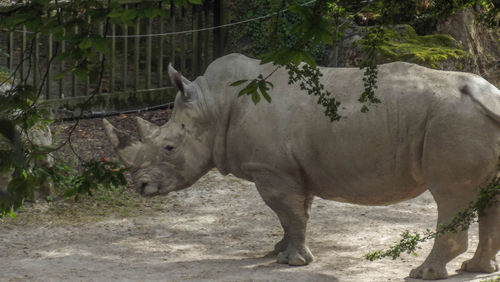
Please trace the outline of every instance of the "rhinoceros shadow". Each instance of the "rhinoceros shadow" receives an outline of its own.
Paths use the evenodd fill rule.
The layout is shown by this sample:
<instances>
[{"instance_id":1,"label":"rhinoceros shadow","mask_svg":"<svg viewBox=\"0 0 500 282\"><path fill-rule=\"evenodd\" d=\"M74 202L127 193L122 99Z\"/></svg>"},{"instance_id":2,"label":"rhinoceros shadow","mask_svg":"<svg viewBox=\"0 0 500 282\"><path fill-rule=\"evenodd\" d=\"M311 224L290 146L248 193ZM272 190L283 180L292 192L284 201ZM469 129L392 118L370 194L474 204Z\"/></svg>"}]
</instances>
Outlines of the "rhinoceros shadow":
<instances>
[{"instance_id":1,"label":"rhinoceros shadow","mask_svg":"<svg viewBox=\"0 0 500 282\"><path fill-rule=\"evenodd\" d=\"M294 268L276 263L274 258L244 258L242 259L207 259L166 263L158 267L155 271L168 273L169 279L178 280L176 279L187 280L203 280L208 279L212 281L329 281L336 282L341 280L332 275L320 273L315 273L305 270L299 270L302 268ZM196 269L191 275L186 273L186 269ZM175 273L184 273L178 277Z\"/></svg>"},{"instance_id":2,"label":"rhinoceros shadow","mask_svg":"<svg viewBox=\"0 0 500 282\"><path fill-rule=\"evenodd\" d=\"M490 274L473 273L463 272L459 272L458 274L454 274L449 276L445 281L450 282L454 282L475 281L486 281L490 279L500 278L498 272ZM403 281L409 282L424 281L424 280L406 277Z\"/></svg>"}]
</instances>

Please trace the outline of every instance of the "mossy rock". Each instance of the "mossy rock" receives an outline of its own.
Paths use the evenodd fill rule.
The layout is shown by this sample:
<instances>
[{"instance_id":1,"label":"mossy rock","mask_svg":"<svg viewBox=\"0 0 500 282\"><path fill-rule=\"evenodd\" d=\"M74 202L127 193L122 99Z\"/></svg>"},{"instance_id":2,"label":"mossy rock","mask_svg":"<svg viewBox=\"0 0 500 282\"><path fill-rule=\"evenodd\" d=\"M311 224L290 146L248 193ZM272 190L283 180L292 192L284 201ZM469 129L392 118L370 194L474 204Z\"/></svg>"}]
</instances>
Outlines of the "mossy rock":
<instances>
[{"instance_id":1,"label":"mossy rock","mask_svg":"<svg viewBox=\"0 0 500 282\"><path fill-rule=\"evenodd\" d=\"M385 39L380 47L381 63L396 61L404 61L424 65L432 68L439 69L443 68L442 64L449 60L466 62L471 59L471 54L463 50L460 43L454 39L451 35L443 34L436 34L419 36L411 26L407 25L403 25L384 29L385 33ZM461 63L454 66L461 71Z\"/></svg>"}]
</instances>

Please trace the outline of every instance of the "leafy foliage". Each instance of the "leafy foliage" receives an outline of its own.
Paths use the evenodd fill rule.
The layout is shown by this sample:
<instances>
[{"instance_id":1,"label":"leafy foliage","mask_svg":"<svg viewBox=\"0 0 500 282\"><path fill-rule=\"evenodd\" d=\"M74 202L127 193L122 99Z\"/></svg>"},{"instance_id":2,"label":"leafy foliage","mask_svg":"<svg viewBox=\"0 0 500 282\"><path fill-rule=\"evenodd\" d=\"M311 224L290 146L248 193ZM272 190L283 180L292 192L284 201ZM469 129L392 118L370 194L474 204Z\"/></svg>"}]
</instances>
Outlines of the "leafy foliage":
<instances>
[{"instance_id":1,"label":"leafy foliage","mask_svg":"<svg viewBox=\"0 0 500 282\"><path fill-rule=\"evenodd\" d=\"M305 90L309 95L313 95L318 97L317 103L323 106L325 110L324 113L331 121L335 121L340 119L341 117L338 113L338 107L340 106L340 102L338 102L324 86L319 80L323 76L318 67L312 67L308 64L297 65L293 64L288 64L286 67L288 71L289 77L289 84L295 83L299 83L301 90Z\"/></svg>"},{"instance_id":2,"label":"leafy foliage","mask_svg":"<svg viewBox=\"0 0 500 282\"><path fill-rule=\"evenodd\" d=\"M281 13L277 12L276 17L272 23L270 33L273 38L281 38L282 31L293 34L293 37L288 36L287 39L294 38L291 40L287 40L285 45L280 39L273 43L274 48L269 52L262 54L261 64L272 62L278 67L264 78L262 74L255 79L235 82L232 86L238 86L248 81L248 84L239 92L238 96L249 95L255 104L261 100L260 94L269 102L271 101L267 86L273 86L267 80L278 68L285 67L289 75L289 84L299 83L301 90L305 90L310 95L318 96L318 103L325 107L325 113L332 121L340 118L337 112L340 103L326 90L320 81L321 73L311 52L317 46L324 46L333 43L332 35L330 29L330 24L323 15L328 9L335 7L326 1L317 1L312 8L295 1L290 1L286 9L301 20L297 21L292 24L288 23L288 29L282 29L280 23L284 21L282 18ZM305 61L304 65L300 64Z\"/></svg>"},{"instance_id":3,"label":"leafy foliage","mask_svg":"<svg viewBox=\"0 0 500 282\"><path fill-rule=\"evenodd\" d=\"M418 244L443 235L447 233L455 233L459 231L467 230L471 224L477 221L480 221L484 214L485 209L493 205L498 203L500 192L500 178L496 177L486 186L480 189L479 193L475 201L471 203L468 207L458 212L449 223L438 226L437 230L433 231L428 229L425 233L421 234L415 232L412 234L407 230L401 234L402 239L396 244L390 247L386 250L381 250L372 252L365 255L365 258L372 261L386 257L390 257L394 260L403 253L413 254L416 255L416 249L419 248Z\"/></svg>"},{"instance_id":4,"label":"leafy foliage","mask_svg":"<svg viewBox=\"0 0 500 282\"><path fill-rule=\"evenodd\" d=\"M0 164L0 172L9 177L6 191L0 190L0 216L8 214L13 215L13 211L21 206L25 198L33 198L34 193L50 182L67 190L66 195L78 197L79 193L91 194L92 190L102 186L106 187L125 184L124 171L116 163L92 160L88 161L82 160L83 171L79 174L65 165L57 164L50 166L45 165L40 161L47 158L55 151L68 144L71 146L70 138L79 121L74 124L68 138L56 146L40 146L31 140L29 132L35 127L46 126L51 122L48 111L44 110L38 101L44 85L47 81L50 65L57 60L68 59L73 63L66 64L67 69L55 75L54 79L61 79L69 72L81 79L88 79L98 86L82 107L85 108L97 93L100 86L109 44L106 34L96 33L93 24L102 23L106 32L109 23L124 24L132 24L137 17L156 17L166 12L149 2L135 9L124 9L117 1L78 0L62 3L45 0L34 0L21 4L0 8L0 29L10 31L26 28L34 33L28 39L29 45L22 57L22 62L2 81L0 86L9 84L8 90L0 96L0 121L3 125L0 129L0 154L2 158ZM47 69L41 76L41 82L38 86L31 83L30 74L33 70L32 57L36 37L52 34L55 43L53 56L48 59ZM64 53L60 48L62 40L67 44ZM22 63L28 68L22 74L19 70ZM201 2L189 0L190 3Z\"/></svg>"},{"instance_id":5,"label":"leafy foliage","mask_svg":"<svg viewBox=\"0 0 500 282\"><path fill-rule=\"evenodd\" d=\"M72 178L64 194L65 196L69 197L74 196L76 201L78 199L78 195L85 193L92 196L92 190L96 190L98 186L102 186L105 188L117 187L125 185L127 182L123 174L129 169L120 168L118 163L109 161L105 159L99 160L92 160L83 164L85 169L82 174L76 177Z\"/></svg>"},{"instance_id":6,"label":"leafy foliage","mask_svg":"<svg viewBox=\"0 0 500 282\"><path fill-rule=\"evenodd\" d=\"M258 0L254 1L234 1L234 6L237 14L241 14L242 19L249 19L277 14L269 19L264 19L247 23L241 26L237 26L231 31L233 40L231 40L240 46L241 42L245 42L249 40L252 44L242 48L247 49L246 54L252 57L260 57L276 48L291 48L300 40L296 32L293 28L293 26L304 21L304 19L301 15L288 11L286 6L283 1L275 0ZM306 49L314 59L320 59L323 55L325 48L324 44L309 45ZM303 0L298 3L307 2Z\"/></svg>"},{"instance_id":7,"label":"leafy foliage","mask_svg":"<svg viewBox=\"0 0 500 282\"><path fill-rule=\"evenodd\" d=\"M384 39L379 46L380 61L384 62L401 60L425 65L432 68L438 68L440 62L444 61L449 58L460 59L468 59L470 54L462 50L459 42L455 40L452 36L445 34L436 34L419 36L411 26L407 25L401 25L398 29L388 28L383 28L384 34Z\"/></svg>"},{"instance_id":8,"label":"leafy foliage","mask_svg":"<svg viewBox=\"0 0 500 282\"><path fill-rule=\"evenodd\" d=\"M362 103L380 103L382 101L375 96L375 90L377 87L377 78L378 74L377 67L377 62L378 48L382 43L384 39L384 29L380 27L374 27L369 30L368 34L363 42L364 49L366 56L360 67L365 69L364 75L363 79L365 88L358 101ZM369 109L366 104L364 104L361 109L361 112L367 112Z\"/></svg>"}]
</instances>

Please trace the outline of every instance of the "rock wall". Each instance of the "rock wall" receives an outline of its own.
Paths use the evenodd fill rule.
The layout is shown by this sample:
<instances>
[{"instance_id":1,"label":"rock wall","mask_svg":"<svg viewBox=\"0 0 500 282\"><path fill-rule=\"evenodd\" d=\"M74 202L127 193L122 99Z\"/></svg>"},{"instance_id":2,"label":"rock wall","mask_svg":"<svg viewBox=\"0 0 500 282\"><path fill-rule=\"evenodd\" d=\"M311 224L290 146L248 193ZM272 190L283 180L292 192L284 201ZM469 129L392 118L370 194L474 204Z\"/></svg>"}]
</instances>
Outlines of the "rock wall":
<instances>
[{"instance_id":1,"label":"rock wall","mask_svg":"<svg viewBox=\"0 0 500 282\"><path fill-rule=\"evenodd\" d=\"M439 24L436 32L450 34L461 43L464 50L472 54L473 61L470 67L473 72L480 75L500 88L500 28L493 29L489 29L482 23L476 20L476 12L472 9L465 9L458 12L447 20Z\"/></svg>"},{"instance_id":2,"label":"rock wall","mask_svg":"<svg viewBox=\"0 0 500 282\"><path fill-rule=\"evenodd\" d=\"M470 72L480 75L500 88L500 28L490 29L476 19L477 12L470 8L458 12L447 20L439 23L434 35L417 36L413 31L408 32L408 25L392 26L387 34L400 34L399 39L394 36L384 43L379 63L401 60L411 62L438 69ZM343 41L338 45L327 50L321 65L336 67L354 67L359 65L364 55L362 47L358 44L366 32L366 27L359 26L351 22L343 32ZM453 46L455 41L457 46Z\"/></svg>"}]
</instances>

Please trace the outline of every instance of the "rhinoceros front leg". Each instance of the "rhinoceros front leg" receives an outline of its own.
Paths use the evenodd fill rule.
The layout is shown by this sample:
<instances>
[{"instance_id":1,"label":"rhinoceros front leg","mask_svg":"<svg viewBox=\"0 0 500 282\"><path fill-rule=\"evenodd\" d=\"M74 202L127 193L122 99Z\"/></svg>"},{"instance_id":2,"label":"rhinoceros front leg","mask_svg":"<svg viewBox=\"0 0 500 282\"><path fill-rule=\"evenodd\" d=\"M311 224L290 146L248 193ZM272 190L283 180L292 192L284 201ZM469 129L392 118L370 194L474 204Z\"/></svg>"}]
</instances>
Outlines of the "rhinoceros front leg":
<instances>
[{"instance_id":1,"label":"rhinoceros front leg","mask_svg":"<svg viewBox=\"0 0 500 282\"><path fill-rule=\"evenodd\" d=\"M305 240L306 227L313 196L308 193L294 181L286 177L280 177L266 173L261 173L255 179L256 185L259 192L265 202L277 215L284 230L284 235L282 240L275 245L274 253L277 253L277 262L292 265L306 265L313 261L314 257L306 245Z\"/></svg>"}]
</instances>

